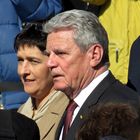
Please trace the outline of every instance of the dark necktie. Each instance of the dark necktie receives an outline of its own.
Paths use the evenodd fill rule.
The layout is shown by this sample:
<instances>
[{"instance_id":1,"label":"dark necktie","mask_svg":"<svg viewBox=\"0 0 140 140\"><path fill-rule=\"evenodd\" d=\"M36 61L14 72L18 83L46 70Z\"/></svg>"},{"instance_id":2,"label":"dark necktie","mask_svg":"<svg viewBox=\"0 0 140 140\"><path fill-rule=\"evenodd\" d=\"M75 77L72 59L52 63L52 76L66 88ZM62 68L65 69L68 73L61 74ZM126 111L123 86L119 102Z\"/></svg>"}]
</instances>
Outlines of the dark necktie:
<instances>
[{"instance_id":1,"label":"dark necktie","mask_svg":"<svg viewBox=\"0 0 140 140\"><path fill-rule=\"evenodd\" d=\"M63 136L63 140L64 140L67 133L70 127L70 126L72 119L73 113L75 109L77 106L77 104L72 100L69 104L67 108L66 116L65 119L64 123Z\"/></svg>"}]
</instances>

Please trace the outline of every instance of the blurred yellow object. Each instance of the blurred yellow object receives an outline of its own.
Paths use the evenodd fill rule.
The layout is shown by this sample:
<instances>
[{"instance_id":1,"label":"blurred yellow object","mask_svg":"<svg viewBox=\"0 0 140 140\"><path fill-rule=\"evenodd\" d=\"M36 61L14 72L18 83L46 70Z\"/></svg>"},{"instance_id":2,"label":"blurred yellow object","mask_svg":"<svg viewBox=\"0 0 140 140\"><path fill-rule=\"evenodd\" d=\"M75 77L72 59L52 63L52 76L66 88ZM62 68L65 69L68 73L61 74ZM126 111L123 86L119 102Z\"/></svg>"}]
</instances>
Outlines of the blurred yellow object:
<instances>
[{"instance_id":1,"label":"blurred yellow object","mask_svg":"<svg viewBox=\"0 0 140 140\"><path fill-rule=\"evenodd\" d=\"M109 1L105 1L107 2L102 6L101 7L99 15L99 19L102 24L105 28L108 34L109 40L109 49L110 69L117 79L118 79L125 84L127 83L128 79L128 67L129 63L130 49L134 41L140 34L140 26L139 22L140 18L140 1L136 0L113 0Z\"/></svg>"},{"instance_id":2,"label":"blurred yellow object","mask_svg":"<svg viewBox=\"0 0 140 140\"><path fill-rule=\"evenodd\" d=\"M108 34L109 40L109 53L110 65L109 69L111 70L115 77L125 84L128 82L128 71L129 61L130 51L132 44L140 34L140 26L139 22L140 16L140 0L82 0L88 4L94 4L95 6L99 6L100 8L98 16L100 21L106 30Z\"/></svg>"}]
</instances>

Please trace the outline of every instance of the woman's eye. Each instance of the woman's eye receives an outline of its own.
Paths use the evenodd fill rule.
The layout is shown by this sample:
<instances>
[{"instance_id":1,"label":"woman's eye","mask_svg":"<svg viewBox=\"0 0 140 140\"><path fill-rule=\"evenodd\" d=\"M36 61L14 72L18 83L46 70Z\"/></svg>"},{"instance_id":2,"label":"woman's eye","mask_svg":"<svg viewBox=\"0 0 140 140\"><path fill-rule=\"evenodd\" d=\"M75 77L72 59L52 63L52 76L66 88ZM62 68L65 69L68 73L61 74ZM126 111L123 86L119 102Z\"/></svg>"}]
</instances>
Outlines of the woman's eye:
<instances>
[{"instance_id":1,"label":"woman's eye","mask_svg":"<svg viewBox=\"0 0 140 140\"><path fill-rule=\"evenodd\" d=\"M17 61L20 62L25 61L23 59L19 58L18 57Z\"/></svg>"},{"instance_id":2,"label":"woman's eye","mask_svg":"<svg viewBox=\"0 0 140 140\"><path fill-rule=\"evenodd\" d=\"M42 62L38 60L33 60L35 59L29 61L33 64L38 64Z\"/></svg>"}]
</instances>

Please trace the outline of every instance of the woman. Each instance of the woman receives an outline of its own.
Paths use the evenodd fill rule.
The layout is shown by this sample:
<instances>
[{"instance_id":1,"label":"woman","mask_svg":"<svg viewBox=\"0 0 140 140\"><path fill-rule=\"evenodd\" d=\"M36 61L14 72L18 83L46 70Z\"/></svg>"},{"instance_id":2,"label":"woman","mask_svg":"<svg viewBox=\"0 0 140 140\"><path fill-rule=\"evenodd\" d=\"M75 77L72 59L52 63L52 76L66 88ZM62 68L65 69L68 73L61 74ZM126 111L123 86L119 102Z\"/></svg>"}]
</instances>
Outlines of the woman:
<instances>
[{"instance_id":1,"label":"woman","mask_svg":"<svg viewBox=\"0 0 140 140\"><path fill-rule=\"evenodd\" d=\"M24 105L20 107L18 111L23 114L34 120L35 120L39 127L41 140L45 140L48 139L53 140L55 136L55 132L61 117L68 103L68 98L62 92L54 90L53 87L53 83L51 75L49 69L46 64L47 60L47 55L46 57L43 53L46 48L46 39L47 35L38 29L39 25L38 24L34 24L24 30L16 36L15 43L14 47L17 53L18 63L18 73L23 84L25 92L27 92L30 96L30 97Z\"/></svg>"}]
</instances>

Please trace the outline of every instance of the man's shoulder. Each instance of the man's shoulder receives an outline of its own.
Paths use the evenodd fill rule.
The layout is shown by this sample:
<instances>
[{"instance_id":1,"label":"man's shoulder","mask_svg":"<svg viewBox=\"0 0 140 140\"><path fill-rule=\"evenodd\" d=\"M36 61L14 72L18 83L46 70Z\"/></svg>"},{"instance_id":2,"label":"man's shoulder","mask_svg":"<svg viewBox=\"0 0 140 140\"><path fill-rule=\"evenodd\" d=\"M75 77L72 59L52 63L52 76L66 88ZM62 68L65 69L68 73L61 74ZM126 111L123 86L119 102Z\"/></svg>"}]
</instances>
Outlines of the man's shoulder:
<instances>
[{"instance_id":1,"label":"man's shoulder","mask_svg":"<svg viewBox=\"0 0 140 140\"><path fill-rule=\"evenodd\" d=\"M121 93L125 93L130 94L135 96L139 96L137 92L126 85L122 83L118 80L116 80L116 82L112 85L112 89L113 88L119 92Z\"/></svg>"},{"instance_id":2,"label":"man's shoulder","mask_svg":"<svg viewBox=\"0 0 140 140\"><path fill-rule=\"evenodd\" d=\"M103 94L102 98L101 96L100 102L118 102L129 103L134 106L136 107L140 107L140 97L138 93L125 85L119 81L117 79L116 82L115 82L107 89L106 90Z\"/></svg>"},{"instance_id":3,"label":"man's shoulder","mask_svg":"<svg viewBox=\"0 0 140 140\"><path fill-rule=\"evenodd\" d=\"M126 85L124 84L113 76L114 75L110 72L108 76L108 80L104 81L106 82L113 81L111 82L110 83L108 87L107 91L110 91L112 94L117 93L119 95L120 94L124 94L134 96L139 96L137 92L130 88Z\"/></svg>"}]
</instances>

